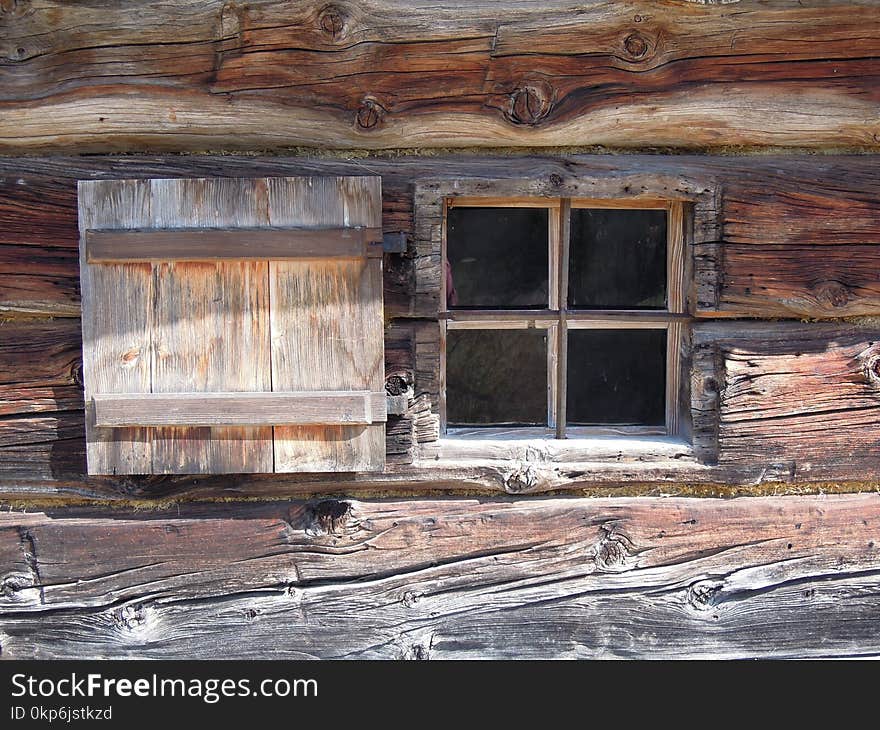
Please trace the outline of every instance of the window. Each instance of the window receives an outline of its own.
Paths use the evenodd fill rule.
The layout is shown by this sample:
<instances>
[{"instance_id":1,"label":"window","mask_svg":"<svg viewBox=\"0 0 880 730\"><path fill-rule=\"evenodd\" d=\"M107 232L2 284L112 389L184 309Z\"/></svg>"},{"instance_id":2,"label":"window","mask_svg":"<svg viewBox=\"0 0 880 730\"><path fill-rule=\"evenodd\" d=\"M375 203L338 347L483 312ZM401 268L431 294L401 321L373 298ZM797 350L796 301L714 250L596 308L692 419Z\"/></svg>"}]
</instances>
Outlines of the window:
<instances>
[{"instance_id":1,"label":"window","mask_svg":"<svg viewBox=\"0 0 880 730\"><path fill-rule=\"evenodd\" d=\"M684 203L636 198L631 200L447 197L442 242L443 269L441 301L441 427L447 435L578 437L600 434L679 434L680 345L686 320L683 286Z\"/></svg>"}]
</instances>

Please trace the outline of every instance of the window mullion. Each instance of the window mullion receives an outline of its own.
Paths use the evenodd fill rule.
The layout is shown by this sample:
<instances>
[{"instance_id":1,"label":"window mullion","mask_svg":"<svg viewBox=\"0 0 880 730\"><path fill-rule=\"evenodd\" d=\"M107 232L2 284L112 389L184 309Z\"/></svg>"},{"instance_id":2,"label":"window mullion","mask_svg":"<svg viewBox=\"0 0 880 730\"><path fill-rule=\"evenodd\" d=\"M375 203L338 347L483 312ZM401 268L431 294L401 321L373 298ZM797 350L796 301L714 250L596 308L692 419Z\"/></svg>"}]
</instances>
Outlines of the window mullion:
<instances>
[{"instance_id":1,"label":"window mullion","mask_svg":"<svg viewBox=\"0 0 880 730\"><path fill-rule=\"evenodd\" d=\"M556 366L556 438L565 439L566 423L567 362L568 341L566 316L567 312L570 239L571 200L565 197L561 202L559 212L558 231L559 253L557 275L559 314L559 323L556 340L557 349Z\"/></svg>"}]
</instances>

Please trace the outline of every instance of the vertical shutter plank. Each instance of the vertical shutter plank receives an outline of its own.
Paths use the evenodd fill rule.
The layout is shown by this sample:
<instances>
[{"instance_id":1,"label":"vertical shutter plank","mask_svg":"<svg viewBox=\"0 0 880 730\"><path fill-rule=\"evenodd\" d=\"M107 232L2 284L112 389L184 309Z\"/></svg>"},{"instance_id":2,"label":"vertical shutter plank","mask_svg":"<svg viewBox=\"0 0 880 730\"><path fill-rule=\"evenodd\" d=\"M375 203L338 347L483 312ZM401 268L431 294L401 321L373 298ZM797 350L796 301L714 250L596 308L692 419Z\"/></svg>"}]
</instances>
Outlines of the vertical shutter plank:
<instances>
[{"instance_id":1,"label":"vertical shutter plank","mask_svg":"<svg viewBox=\"0 0 880 730\"><path fill-rule=\"evenodd\" d=\"M272 377L274 390L383 390L383 329L381 259L357 259L269 263L272 343ZM270 221L272 226L320 225L381 226L381 187L378 178L298 178L269 180ZM370 471L384 468L384 423L367 426L274 427L275 470L279 472L342 471Z\"/></svg>"},{"instance_id":2,"label":"vertical shutter plank","mask_svg":"<svg viewBox=\"0 0 880 730\"><path fill-rule=\"evenodd\" d=\"M259 392L272 390L269 350L268 266L267 262L164 262L154 264L153 392ZM154 473L216 473L269 472L273 471L272 427L171 427L155 429L153 443ZM266 187L264 181L217 179L209 180L152 180L153 225L157 228L259 226L268 223Z\"/></svg>"},{"instance_id":3,"label":"vertical shutter plank","mask_svg":"<svg viewBox=\"0 0 880 730\"><path fill-rule=\"evenodd\" d=\"M84 379L86 410L87 456L90 474L139 474L152 472L151 430L144 428L96 428L91 396L96 393L149 393L151 377L151 324L152 281L150 264L142 263L107 267L87 265L84 254L84 232L89 229L136 228L149 224L150 210L149 183L141 181L101 181L81 184L79 192L79 209Z\"/></svg>"}]
</instances>

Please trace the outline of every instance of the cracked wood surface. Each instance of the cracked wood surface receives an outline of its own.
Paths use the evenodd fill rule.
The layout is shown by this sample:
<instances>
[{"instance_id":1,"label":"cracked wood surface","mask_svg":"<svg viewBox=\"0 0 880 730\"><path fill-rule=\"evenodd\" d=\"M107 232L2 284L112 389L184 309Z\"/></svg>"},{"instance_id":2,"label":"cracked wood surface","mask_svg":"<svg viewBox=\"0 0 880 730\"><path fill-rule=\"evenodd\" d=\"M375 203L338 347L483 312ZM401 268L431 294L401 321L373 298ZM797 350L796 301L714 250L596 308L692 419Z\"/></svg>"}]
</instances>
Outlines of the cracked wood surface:
<instances>
[{"instance_id":1,"label":"cracked wood surface","mask_svg":"<svg viewBox=\"0 0 880 730\"><path fill-rule=\"evenodd\" d=\"M386 0L325 2L188 0L158 6L67 3L57 0L11 0L0 7L0 151L65 150L91 151L263 149L305 145L366 148L531 145L662 146L700 148L728 145L879 147L877 74L880 25L875 2L854 0L799 3L772 0L723 3L523 1L439 4L425 0L403 3Z\"/></svg>"},{"instance_id":2,"label":"cracked wood surface","mask_svg":"<svg viewBox=\"0 0 880 730\"><path fill-rule=\"evenodd\" d=\"M340 501L196 505L146 512L86 508L0 514L0 645L4 658L169 657L204 658L217 656L253 658L700 657L880 656L880 498L876 495L719 499L609 499Z\"/></svg>"}]
</instances>

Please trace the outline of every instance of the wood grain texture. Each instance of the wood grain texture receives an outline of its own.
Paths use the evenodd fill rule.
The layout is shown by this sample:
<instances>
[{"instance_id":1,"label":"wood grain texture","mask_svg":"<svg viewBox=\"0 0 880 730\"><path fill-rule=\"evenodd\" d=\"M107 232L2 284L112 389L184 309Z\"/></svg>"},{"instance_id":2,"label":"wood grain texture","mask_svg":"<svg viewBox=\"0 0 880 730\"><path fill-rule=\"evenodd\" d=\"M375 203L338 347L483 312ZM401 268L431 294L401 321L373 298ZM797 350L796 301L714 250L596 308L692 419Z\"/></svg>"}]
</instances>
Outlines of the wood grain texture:
<instances>
[{"instance_id":1,"label":"wood grain texture","mask_svg":"<svg viewBox=\"0 0 880 730\"><path fill-rule=\"evenodd\" d=\"M377 392L384 388L383 364L384 360L381 259L364 258L353 260L301 261L270 262L269 267L272 343L273 390L365 390ZM381 225L381 182L379 177L306 178L269 181L270 221L273 226L356 226L375 227ZM381 423L367 426L274 427L275 470L279 472L380 471L385 465L385 428Z\"/></svg>"},{"instance_id":2,"label":"wood grain texture","mask_svg":"<svg viewBox=\"0 0 880 730\"><path fill-rule=\"evenodd\" d=\"M77 409L82 409L81 366L81 330L78 320L55 320L57 321L0 322L0 416Z\"/></svg>"},{"instance_id":3,"label":"wood grain texture","mask_svg":"<svg viewBox=\"0 0 880 730\"><path fill-rule=\"evenodd\" d=\"M306 502L193 505L153 511L78 509L0 513L0 644L6 658L212 658L221 650L229 658L661 658L832 657L880 655L877 626L880 579L880 500L874 495L718 500L670 499L421 500L389 501L330 500Z\"/></svg>"},{"instance_id":4,"label":"wood grain texture","mask_svg":"<svg viewBox=\"0 0 880 730\"><path fill-rule=\"evenodd\" d=\"M151 216L151 198L148 185L137 181L101 182L79 185L80 279L83 294L82 313L84 387L86 408L87 462L92 473L107 474L151 473L153 460L151 435L143 428L103 429L96 427L93 408L89 404L93 393L147 393L151 391L153 340L153 278L150 265L141 263L123 264L112 269L88 266L85 257L84 231L125 226L136 228L149 224Z\"/></svg>"},{"instance_id":5,"label":"wood grain texture","mask_svg":"<svg viewBox=\"0 0 880 730\"><path fill-rule=\"evenodd\" d=\"M268 263L250 262L155 262L152 267L155 284L155 328L153 354L152 391L156 393L233 391L256 392L271 390L269 338ZM149 182L154 214L150 228L206 227L257 227L268 224L268 201L265 180L214 179L168 180L155 179ZM153 433L153 461L150 473L228 473L272 471L272 428L214 426L208 427L157 428Z\"/></svg>"},{"instance_id":6,"label":"wood grain texture","mask_svg":"<svg viewBox=\"0 0 880 730\"><path fill-rule=\"evenodd\" d=\"M371 393L367 391L316 391L289 393L280 392L262 393L183 393L124 395L97 395L93 397L97 425L105 427L136 426L253 426L283 424L312 424L316 425L367 424L386 420L386 396L384 392Z\"/></svg>"},{"instance_id":7,"label":"wood grain texture","mask_svg":"<svg viewBox=\"0 0 880 730\"><path fill-rule=\"evenodd\" d=\"M742 1L733 10L725 3L573 2L510 2L501 16L492 2L445 6L423 0L402 6L392 0L335 4L273 0L243 4L213 0L186 0L159 7L110 7L45 0L19 0L16 10L0 15L4 33L0 51L0 151L76 149L80 151L187 150L273 148L301 145L360 148L538 145L666 146L700 148L728 145L851 146L878 148L878 19L871 1L839 0L792 5L784 0ZM168 27L176 28L174 44L166 43Z\"/></svg>"},{"instance_id":8,"label":"wood grain texture","mask_svg":"<svg viewBox=\"0 0 880 730\"><path fill-rule=\"evenodd\" d=\"M245 228L225 229L213 228L170 230L152 230L86 231L86 256L89 263L109 263L162 261L263 260L347 258L382 257L382 229L374 228L273 229Z\"/></svg>"},{"instance_id":9,"label":"wood grain texture","mask_svg":"<svg viewBox=\"0 0 880 730\"><path fill-rule=\"evenodd\" d=\"M791 324L783 329L771 323L731 323L714 325L705 324L694 329L695 350L713 350L718 370L703 374L719 397L716 411L719 460L723 465L765 459L765 472L775 474L777 480L821 479L833 474L835 478L859 480L877 472L879 441L876 425L880 411L880 332L875 328L858 328L827 324Z\"/></svg>"}]
</instances>

